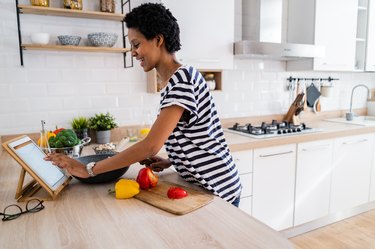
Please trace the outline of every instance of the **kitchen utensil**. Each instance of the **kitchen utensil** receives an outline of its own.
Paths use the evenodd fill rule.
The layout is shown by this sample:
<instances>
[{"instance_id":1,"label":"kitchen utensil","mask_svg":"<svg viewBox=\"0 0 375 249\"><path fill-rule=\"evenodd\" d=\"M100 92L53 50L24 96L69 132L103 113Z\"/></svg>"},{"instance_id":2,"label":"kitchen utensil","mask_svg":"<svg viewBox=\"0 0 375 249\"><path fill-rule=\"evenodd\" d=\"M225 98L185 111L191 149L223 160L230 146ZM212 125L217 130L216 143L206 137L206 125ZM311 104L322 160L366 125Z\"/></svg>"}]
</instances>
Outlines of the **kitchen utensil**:
<instances>
[{"instance_id":1,"label":"kitchen utensil","mask_svg":"<svg viewBox=\"0 0 375 249\"><path fill-rule=\"evenodd\" d=\"M303 101L304 93L299 93L296 98L291 105L285 117L284 116L284 120L288 122L292 122L293 120L293 116L295 115L297 108L302 106L303 108Z\"/></svg>"},{"instance_id":2,"label":"kitchen utensil","mask_svg":"<svg viewBox=\"0 0 375 249\"><path fill-rule=\"evenodd\" d=\"M296 110L294 115L296 116L300 114L304 109L304 107L303 106L299 106Z\"/></svg>"},{"instance_id":3,"label":"kitchen utensil","mask_svg":"<svg viewBox=\"0 0 375 249\"><path fill-rule=\"evenodd\" d=\"M316 99L316 100L313 106L313 111L316 113L321 111L321 109L320 98Z\"/></svg>"},{"instance_id":4,"label":"kitchen utensil","mask_svg":"<svg viewBox=\"0 0 375 249\"><path fill-rule=\"evenodd\" d=\"M85 137L87 138L82 139L80 144L76 145L72 147L54 148L50 148L51 152L62 153L69 156L74 158L79 157L80 157L83 147L84 146L91 142L91 138L89 137Z\"/></svg>"},{"instance_id":5,"label":"kitchen utensil","mask_svg":"<svg viewBox=\"0 0 375 249\"><path fill-rule=\"evenodd\" d=\"M330 97L332 94L333 90L333 86L321 86L321 96L326 97Z\"/></svg>"},{"instance_id":6,"label":"kitchen utensil","mask_svg":"<svg viewBox=\"0 0 375 249\"><path fill-rule=\"evenodd\" d=\"M47 33L34 33L32 34L31 35L31 42L34 44L38 44L45 45L49 43L50 35Z\"/></svg>"},{"instance_id":7,"label":"kitchen utensil","mask_svg":"<svg viewBox=\"0 0 375 249\"><path fill-rule=\"evenodd\" d=\"M114 181L118 179L120 177L125 174L129 167L125 167L118 169L100 174L97 175L93 177L86 178L82 178L74 176L77 179L85 183L102 183ZM77 158L75 159L86 165L87 164L91 162L98 162L102 160L106 159L116 154L99 154L97 155L93 155L85 156Z\"/></svg>"},{"instance_id":8,"label":"kitchen utensil","mask_svg":"<svg viewBox=\"0 0 375 249\"><path fill-rule=\"evenodd\" d=\"M159 181L156 187L152 188L148 190L141 190L140 193L135 196L135 198L158 208L176 215L182 215L191 212L208 204L213 200L213 195L206 193L188 187L182 186L172 183L165 181ZM184 198L175 200L168 198L167 193L168 189L173 186L177 186L187 190L188 196Z\"/></svg>"},{"instance_id":9,"label":"kitchen utensil","mask_svg":"<svg viewBox=\"0 0 375 249\"><path fill-rule=\"evenodd\" d=\"M315 102L319 97L321 94L317 88L314 84L315 83L311 83L311 85L306 89L307 97L307 104L309 107L313 107L315 103Z\"/></svg>"},{"instance_id":10,"label":"kitchen utensil","mask_svg":"<svg viewBox=\"0 0 375 249\"><path fill-rule=\"evenodd\" d=\"M78 46L80 42L81 38L80 36L68 35L61 35L56 37L58 38L58 39L62 46L63 45L69 45Z\"/></svg>"},{"instance_id":11,"label":"kitchen utensil","mask_svg":"<svg viewBox=\"0 0 375 249\"><path fill-rule=\"evenodd\" d=\"M116 33L100 32L95 32L97 33L92 33L88 34L88 40L91 45L97 47L113 47L116 42L118 38L118 36Z\"/></svg>"}]
</instances>

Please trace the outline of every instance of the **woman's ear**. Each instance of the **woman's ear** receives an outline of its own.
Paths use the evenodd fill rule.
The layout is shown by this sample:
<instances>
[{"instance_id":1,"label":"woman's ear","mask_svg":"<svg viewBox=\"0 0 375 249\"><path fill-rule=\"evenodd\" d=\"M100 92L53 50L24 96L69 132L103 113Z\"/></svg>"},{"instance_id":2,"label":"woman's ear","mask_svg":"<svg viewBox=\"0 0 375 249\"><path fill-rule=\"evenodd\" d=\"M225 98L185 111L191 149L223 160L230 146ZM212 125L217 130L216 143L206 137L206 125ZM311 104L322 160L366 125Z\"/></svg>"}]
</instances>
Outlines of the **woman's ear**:
<instances>
[{"instance_id":1,"label":"woman's ear","mask_svg":"<svg viewBox=\"0 0 375 249\"><path fill-rule=\"evenodd\" d=\"M156 36L157 46L161 46L164 42L164 36L162 35L158 35Z\"/></svg>"}]
</instances>

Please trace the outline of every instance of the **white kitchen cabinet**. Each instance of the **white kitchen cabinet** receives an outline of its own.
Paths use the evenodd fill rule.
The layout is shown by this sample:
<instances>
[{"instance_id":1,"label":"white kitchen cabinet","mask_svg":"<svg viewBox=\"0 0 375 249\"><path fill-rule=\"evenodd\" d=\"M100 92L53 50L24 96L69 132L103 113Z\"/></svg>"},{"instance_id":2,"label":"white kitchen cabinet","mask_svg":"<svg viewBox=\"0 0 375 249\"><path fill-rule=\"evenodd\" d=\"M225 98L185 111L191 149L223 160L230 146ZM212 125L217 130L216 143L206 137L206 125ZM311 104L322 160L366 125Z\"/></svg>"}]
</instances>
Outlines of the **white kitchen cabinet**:
<instances>
[{"instance_id":1,"label":"white kitchen cabinet","mask_svg":"<svg viewBox=\"0 0 375 249\"><path fill-rule=\"evenodd\" d=\"M357 12L358 10L357 20L357 24L356 45L356 49L355 70L358 71L364 71L365 69L366 46L367 40L367 34L368 12L368 0L360 0L358 1L358 5Z\"/></svg>"},{"instance_id":2,"label":"white kitchen cabinet","mask_svg":"<svg viewBox=\"0 0 375 249\"><path fill-rule=\"evenodd\" d=\"M303 143L298 144L298 148L296 172L296 193L295 202L294 225L295 226L317 219L329 214L329 203L332 165L333 147L333 140L320 140L316 141Z\"/></svg>"},{"instance_id":3,"label":"white kitchen cabinet","mask_svg":"<svg viewBox=\"0 0 375 249\"><path fill-rule=\"evenodd\" d=\"M288 42L295 43L315 44L316 45L325 46L325 57L291 61L287 62L287 70L306 70L329 71L353 71L355 67L356 33L357 29L358 0L349 0L345 1L337 0L288 0L288 32L287 36Z\"/></svg>"},{"instance_id":4,"label":"white kitchen cabinet","mask_svg":"<svg viewBox=\"0 0 375 249\"><path fill-rule=\"evenodd\" d=\"M369 0L368 6L368 10L367 37L366 50L366 54L365 71L375 71L375 1L373 0Z\"/></svg>"},{"instance_id":5,"label":"white kitchen cabinet","mask_svg":"<svg viewBox=\"0 0 375 249\"><path fill-rule=\"evenodd\" d=\"M252 175L253 169L253 151L251 150L232 152L233 159L235 162L239 172L242 186L241 198L239 208L244 211L250 215L252 214L252 188L253 184L252 181L253 173Z\"/></svg>"},{"instance_id":6,"label":"white kitchen cabinet","mask_svg":"<svg viewBox=\"0 0 375 249\"><path fill-rule=\"evenodd\" d=\"M240 201L239 208L243 211L250 215L252 215L252 196L247 196L249 197L242 197Z\"/></svg>"},{"instance_id":7,"label":"white kitchen cabinet","mask_svg":"<svg viewBox=\"0 0 375 249\"><path fill-rule=\"evenodd\" d=\"M170 0L160 0L164 5L171 10L172 14L176 17L180 28L180 35L182 47L177 56L182 63L191 65L199 69L232 69L233 65L234 20L234 0L207 0L203 1L197 0L182 1Z\"/></svg>"},{"instance_id":8,"label":"white kitchen cabinet","mask_svg":"<svg viewBox=\"0 0 375 249\"><path fill-rule=\"evenodd\" d=\"M295 143L288 145L278 146L259 149L254 149L253 182L253 206L252 213L253 217L268 225L276 230L282 230L293 226L294 199L295 183L296 148Z\"/></svg>"},{"instance_id":9,"label":"white kitchen cabinet","mask_svg":"<svg viewBox=\"0 0 375 249\"><path fill-rule=\"evenodd\" d=\"M369 134L360 135L338 138L334 140L334 146L333 165L331 189L330 204L330 213L333 213L351 208L368 202L369 198L371 171L373 151L373 145L374 137Z\"/></svg>"},{"instance_id":10,"label":"white kitchen cabinet","mask_svg":"<svg viewBox=\"0 0 375 249\"><path fill-rule=\"evenodd\" d=\"M372 162L371 179L370 190L370 194L369 201L375 201L375 134L372 134L373 139L374 143L372 150Z\"/></svg>"}]
</instances>

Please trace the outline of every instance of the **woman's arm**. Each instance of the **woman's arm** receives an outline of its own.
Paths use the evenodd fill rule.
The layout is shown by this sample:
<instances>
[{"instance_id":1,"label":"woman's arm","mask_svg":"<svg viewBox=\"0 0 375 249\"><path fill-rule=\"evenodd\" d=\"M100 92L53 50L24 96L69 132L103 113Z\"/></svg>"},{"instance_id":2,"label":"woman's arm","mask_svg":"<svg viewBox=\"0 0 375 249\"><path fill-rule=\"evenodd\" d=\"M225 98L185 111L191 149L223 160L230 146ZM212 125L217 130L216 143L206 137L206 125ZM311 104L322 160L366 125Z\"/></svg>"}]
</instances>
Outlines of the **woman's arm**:
<instances>
[{"instance_id":1,"label":"woman's arm","mask_svg":"<svg viewBox=\"0 0 375 249\"><path fill-rule=\"evenodd\" d=\"M174 105L162 109L158 117L154 123L147 137L120 153L110 158L97 162L93 170L94 174L98 174L127 166L140 161L146 158L153 156L158 153L171 133L172 133L184 111L184 108ZM88 174L83 164L62 154L49 154L45 159L51 161L56 165L67 170L71 174L80 177L88 177Z\"/></svg>"},{"instance_id":2,"label":"woman's arm","mask_svg":"<svg viewBox=\"0 0 375 249\"><path fill-rule=\"evenodd\" d=\"M147 137L117 155L97 163L93 170L94 174L99 174L111 170L123 167L125 165L130 165L136 162L138 162L146 158L156 155L160 150L176 126L184 110L182 107L175 105L162 109L158 117L154 123Z\"/></svg>"}]
</instances>

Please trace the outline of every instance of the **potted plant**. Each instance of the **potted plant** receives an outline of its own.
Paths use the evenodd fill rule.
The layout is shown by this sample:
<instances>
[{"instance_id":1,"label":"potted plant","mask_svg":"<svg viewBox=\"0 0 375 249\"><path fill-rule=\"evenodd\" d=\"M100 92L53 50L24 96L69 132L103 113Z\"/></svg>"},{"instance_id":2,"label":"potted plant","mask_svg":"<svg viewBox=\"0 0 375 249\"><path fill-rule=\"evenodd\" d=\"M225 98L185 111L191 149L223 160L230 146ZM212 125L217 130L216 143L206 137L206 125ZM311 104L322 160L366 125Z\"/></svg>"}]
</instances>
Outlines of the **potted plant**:
<instances>
[{"instance_id":1,"label":"potted plant","mask_svg":"<svg viewBox=\"0 0 375 249\"><path fill-rule=\"evenodd\" d=\"M94 130L96 131L96 135L97 143L102 144L109 143L110 141L110 130L116 127L118 127L114 117L108 112L106 114L102 113L97 114L89 119L89 128Z\"/></svg>"},{"instance_id":2,"label":"potted plant","mask_svg":"<svg viewBox=\"0 0 375 249\"><path fill-rule=\"evenodd\" d=\"M72 122L71 123L72 128L75 132L76 133L78 138L81 139L88 137L88 131L89 123L89 119L85 117L80 116L80 117L73 118Z\"/></svg>"}]
</instances>

